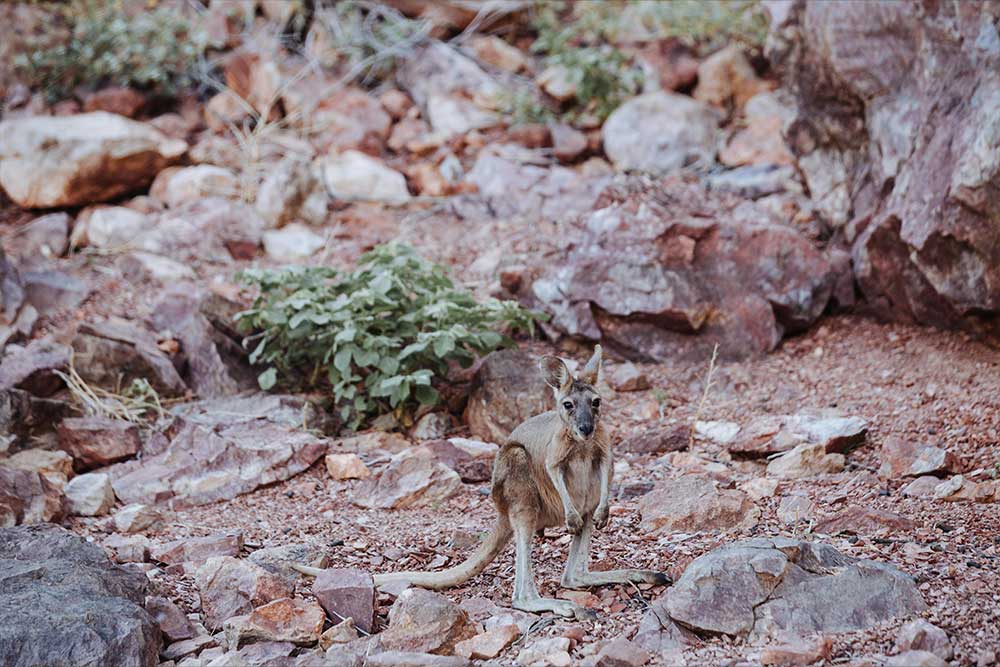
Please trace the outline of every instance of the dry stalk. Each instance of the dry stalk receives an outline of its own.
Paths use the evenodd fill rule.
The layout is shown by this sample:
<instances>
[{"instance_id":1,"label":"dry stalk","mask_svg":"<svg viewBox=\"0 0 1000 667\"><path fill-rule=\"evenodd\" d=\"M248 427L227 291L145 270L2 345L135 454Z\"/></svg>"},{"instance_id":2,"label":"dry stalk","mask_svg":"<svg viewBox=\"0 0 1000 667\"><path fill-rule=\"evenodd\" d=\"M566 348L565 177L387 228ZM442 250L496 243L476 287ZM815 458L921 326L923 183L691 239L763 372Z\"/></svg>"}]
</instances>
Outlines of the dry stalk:
<instances>
[{"instance_id":1,"label":"dry stalk","mask_svg":"<svg viewBox=\"0 0 1000 667\"><path fill-rule=\"evenodd\" d=\"M717 342L714 347L705 381L704 389L692 419L688 447L689 449L693 448L697 421L699 421L710 391L714 383L713 378L716 366L718 347L719 347Z\"/></svg>"},{"instance_id":2,"label":"dry stalk","mask_svg":"<svg viewBox=\"0 0 1000 667\"><path fill-rule=\"evenodd\" d=\"M98 387L92 387L76 371L72 356L66 372L54 371L65 383L73 397L81 404L83 412L87 414L125 420L135 423L141 423L143 415L149 411L154 411L160 419L165 415L163 405L155 391L147 384L145 393L152 397L148 399L108 391Z\"/></svg>"}]
</instances>

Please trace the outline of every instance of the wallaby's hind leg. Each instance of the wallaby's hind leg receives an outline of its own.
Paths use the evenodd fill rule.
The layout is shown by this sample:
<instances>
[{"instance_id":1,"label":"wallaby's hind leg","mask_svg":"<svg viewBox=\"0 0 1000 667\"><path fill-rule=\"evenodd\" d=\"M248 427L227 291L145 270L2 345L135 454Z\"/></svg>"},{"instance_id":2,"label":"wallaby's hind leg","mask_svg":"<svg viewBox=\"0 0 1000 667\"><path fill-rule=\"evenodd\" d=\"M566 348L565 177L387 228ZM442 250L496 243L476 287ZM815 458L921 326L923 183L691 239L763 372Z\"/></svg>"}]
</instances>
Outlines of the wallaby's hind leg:
<instances>
[{"instance_id":1,"label":"wallaby's hind leg","mask_svg":"<svg viewBox=\"0 0 1000 667\"><path fill-rule=\"evenodd\" d=\"M633 569L623 569L593 572L589 571L589 556L593 525L592 517L588 515L584 519L584 525L581 531L573 538L561 584L564 588L576 588L633 582L638 583L667 584L671 583L670 577L663 573L649 570Z\"/></svg>"},{"instance_id":2,"label":"wallaby's hind leg","mask_svg":"<svg viewBox=\"0 0 1000 667\"><path fill-rule=\"evenodd\" d=\"M515 576L512 606L516 609L529 612L539 612L550 611L563 616L574 616L579 613L577 606L568 601L541 597L536 587L532 565L532 535L534 531L534 518L526 514L509 516L513 528L516 551L515 562Z\"/></svg>"}]
</instances>

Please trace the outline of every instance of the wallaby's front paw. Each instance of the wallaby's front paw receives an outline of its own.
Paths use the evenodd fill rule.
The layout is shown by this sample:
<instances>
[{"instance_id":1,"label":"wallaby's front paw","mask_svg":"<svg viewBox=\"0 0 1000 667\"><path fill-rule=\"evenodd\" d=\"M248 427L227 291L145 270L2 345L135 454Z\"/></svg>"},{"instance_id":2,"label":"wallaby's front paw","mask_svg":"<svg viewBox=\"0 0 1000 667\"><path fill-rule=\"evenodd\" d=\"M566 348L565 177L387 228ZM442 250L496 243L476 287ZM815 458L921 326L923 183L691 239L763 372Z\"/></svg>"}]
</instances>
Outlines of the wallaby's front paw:
<instances>
[{"instance_id":1,"label":"wallaby's front paw","mask_svg":"<svg viewBox=\"0 0 1000 667\"><path fill-rule=\"evenodd\" d=\"M565 516L566 524L569 531L573 534L579 533L583 527L583 520L580 514L575 509L566 511Z\"/></svg>"},{"instance_id":2,"label":"wallaby's front paw","mask_svg":"<svg viewBox=\"0 0 1000 667\"><path fill-rule=\"evenodd\" d=\"M602 529L607 525L609 517L609 510L607 506L599 506L596 510L593 517L595 528Z\"/></svg>"}]
</instances>

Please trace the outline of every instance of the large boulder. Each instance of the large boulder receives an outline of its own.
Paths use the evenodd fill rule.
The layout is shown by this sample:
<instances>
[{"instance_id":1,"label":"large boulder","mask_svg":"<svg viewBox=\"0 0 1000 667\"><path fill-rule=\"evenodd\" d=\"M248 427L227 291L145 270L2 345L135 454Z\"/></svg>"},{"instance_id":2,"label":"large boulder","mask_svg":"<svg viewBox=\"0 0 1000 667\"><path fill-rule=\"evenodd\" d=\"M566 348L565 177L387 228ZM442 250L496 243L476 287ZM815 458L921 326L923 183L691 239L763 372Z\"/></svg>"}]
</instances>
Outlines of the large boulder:
<instances>
[{"instance_id":1,"label":"large boulder","mask_svg":"<svg viewBox=\"0 0 1000 667\"><path fill-rule=\"evenodd\" d=\"M926 606L913 579L891 565L845 556L829 545L784 538L758 538L737 542L714 550L692 561L678 581L667 593L666 609L673 620L698 632L738 636L758 640L786 635L804 636L815 633L848 632L867 629L892 618L920 613Z\"/></svg>"},{"instance_id":2,"label":"large boulder","mask_svg":"<svg viewBox=\"0 0 1000 667\"><path fill-rule=\"evenodd\" d=\"M110 468L116 495L124 502L156 503L169 501L176 506L193 506L229 499L268 484L287 479L309 467L327 451L327 440L302 429L303 425L317 424L311 404L298 399L276 395L258 394L179 405L172 410L175 420L173 437L164 451L140 460L122 463Z\"/></svg>"},{"instance_id":3,"label":"large boulder","mask_svg":"<svg viewBox=\"0 0 1000 667\"><path fill-rule=\"evenodd\" d=\"M0 529L0 654L11 667L38 665L132 667L157 665L161 637L156 624L142 607L147 583L145 575L126 571L112 564L100 548L56 525Z\"/></svg>"},{"instance_id":4,"label":"large boulder","mask_svg":"<svg viewBox=\"0 0 1000 667\"><path fill-rule=\"evenodd\" d=\"M703 360L710 356L716 343L723 358L740 358L773 350L784 334L804 330L826 309L837 277L829 257L796 229L783 224L758 205L711 193L702 186L676 176L656 182L636 178L606 190L593 212L564 227L562 236L573 241L553 256L546 257L542 276L532 284L533 297L553 316L551 324L567 334L605 342L629 358L662 360L680 358Z\"/></svg>"},{"instance_id":5,"label":"large boulder","mask_svg":"<svg viewBox=\"0 0 1000 667\"><path fill-rule=\"evenodd\" d=\"M513 349L493 352L486 356L475 376L465 412L465 418L473 436L487 442L504 443L514 428L527 419L550 409L552 402L552 392L543 379L536 358L523 351Z\"/></svg>"},{"instance_id":6,"label":"large boulder","mask_svg":"<svg viewBox=\"0 0 1000 667\"><path fill-rule=\"evenodd\" d=\"M942 326L981 325L995 332L1000 302L1000 242L997 234L1000 194L1000 116L995 112L1000 100L1000 45L995 6L989 3L941 3L899 2L867 3L796 0L778 26L769 56L785 74L785 82L797 98L798 114L787 130L790 146L819 211L851 243L855 274L864 297L884 315Z\"/></svg>"},{"instance_id":7,"label":"large boulder","mask_svg":"<svg viewBox=\"0 0 1000 667\"><path fill-rule=\"evenodd\" d=\"M19 206L26 208L45 208L78 205L110 200L148 185L159 171L179 159L188 149L184 141L168 138L151 126L106 111L68 116L36 116L0 122L0 185Z\"/></svg>"}]
</instances>

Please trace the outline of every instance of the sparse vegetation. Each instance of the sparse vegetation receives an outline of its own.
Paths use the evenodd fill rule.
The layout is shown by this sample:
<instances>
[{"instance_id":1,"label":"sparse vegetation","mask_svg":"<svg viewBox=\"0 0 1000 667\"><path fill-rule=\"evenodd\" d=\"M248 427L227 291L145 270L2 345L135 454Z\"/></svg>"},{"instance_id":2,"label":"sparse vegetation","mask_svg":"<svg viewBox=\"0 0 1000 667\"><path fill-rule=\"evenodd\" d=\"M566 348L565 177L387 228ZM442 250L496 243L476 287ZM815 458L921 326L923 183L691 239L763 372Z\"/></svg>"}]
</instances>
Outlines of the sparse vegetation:
<instances>
[{"instance_id":1,"label":"sparse vegetation","mask_svg":"<svg viewBox=\"0 0 1000 667\"><path fill-rule=\"evenodd\" d=\"M477 356L513 343L503 331L524 330L532 333L539 316L510 301L491 299L479 303L469 292L456 286L442 268L419 257L410 247L393 243L381 246L362 256L355 271L343 274L326 267L293 267L280 270L251 270L241 273L241 280L261 290L252 307L238 316L242 328L251 333L246 342L253 346L250 362L268 366L258 377L261 388L270 390L280 380L289 385L329 387L344 419L356 427L369 417L390 412L403 419L418 405L434 405L440 399L433 380L446 376L450 362L468 367Z\"/></svg>"},{"instance_id":2,"label":"sparse vegetation","mask_svg":"<svg viewBox=\"0 0 1000 667\"><path fill-rule=\"evenodd\" d=\"M166 95L193 83L194 69L205 47L204 33L174 8L166 6L131 10L120 0L72 0L53 9L55 19L46 33L30 42L30 51L18 55L14 63L29 85L42 89L51 100L69 95L77 86L126 85Z\"/></svg>"}]
</instances>

